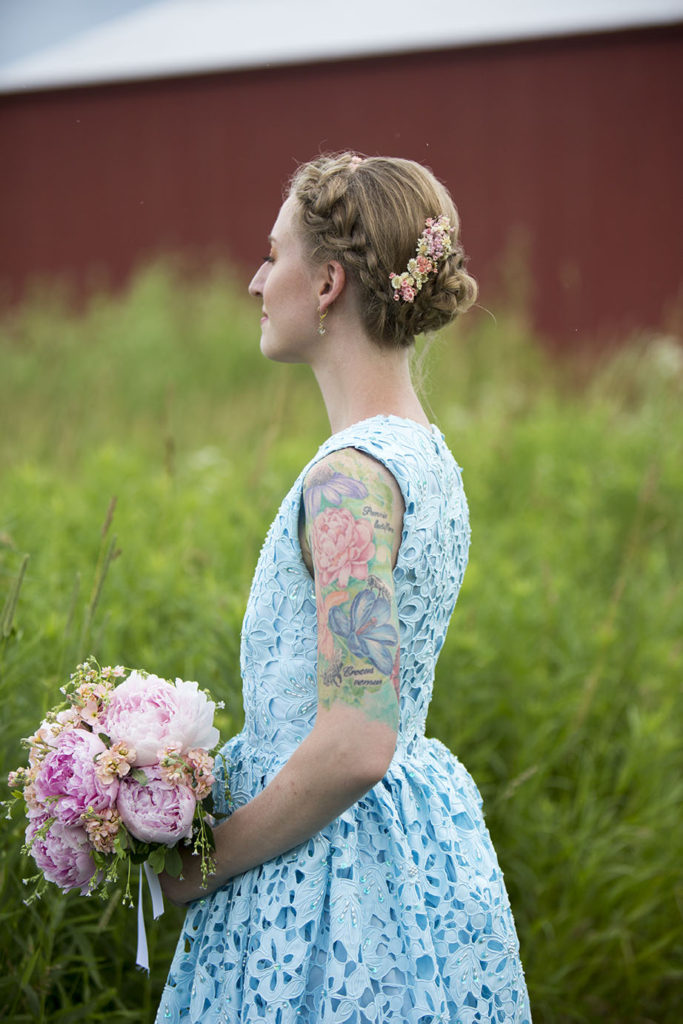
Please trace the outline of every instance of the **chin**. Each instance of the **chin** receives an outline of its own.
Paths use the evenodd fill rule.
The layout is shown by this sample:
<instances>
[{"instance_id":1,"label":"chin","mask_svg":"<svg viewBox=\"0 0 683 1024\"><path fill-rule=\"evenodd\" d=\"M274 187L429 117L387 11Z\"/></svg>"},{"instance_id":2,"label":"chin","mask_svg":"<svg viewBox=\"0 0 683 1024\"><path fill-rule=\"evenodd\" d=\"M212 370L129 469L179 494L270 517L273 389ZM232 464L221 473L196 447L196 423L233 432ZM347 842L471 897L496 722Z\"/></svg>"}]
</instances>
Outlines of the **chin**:
<instances>
[{"instance_id":1,"label":"chin","mask_svg":"<svg viewBox=\"0 0 683 1024\"><path fill-rule=\"evenodd\" d=\"M260 344L260 350L263 356L269 360L274 362L295 364L308 362L305 353L299 350L283 347L279 347L273 344L262 334Z\"/></svg>"}]
</instances>

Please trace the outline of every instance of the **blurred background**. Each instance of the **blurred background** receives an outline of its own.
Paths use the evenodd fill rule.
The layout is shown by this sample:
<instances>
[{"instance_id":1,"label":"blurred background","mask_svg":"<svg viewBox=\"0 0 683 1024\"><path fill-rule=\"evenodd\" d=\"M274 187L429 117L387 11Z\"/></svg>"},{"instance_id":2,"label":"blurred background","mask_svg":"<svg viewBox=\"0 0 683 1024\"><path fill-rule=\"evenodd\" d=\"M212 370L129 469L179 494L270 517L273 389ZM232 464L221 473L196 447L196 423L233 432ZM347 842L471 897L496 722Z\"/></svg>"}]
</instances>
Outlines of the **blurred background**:
<instances>
[{"instance_id":1,"label":"blurred background","mask_svg":"<svg viewBox=\"0 0 683 1024\"><path fill-rule=\"evenodd\" d=\"M588 346L640 327L660 327L680 299L683 212L677 200L683 159L682 107L683 0L533 0L468 4L447 0L422 3L349 1L333 12L310 0L96 0L2 0L0 31L0 119L3 153L0 169L0 281L6 295L16 296L35 275L62 275L80 284L121 284L149 256L172 251L196 257L223 255L246 274L258 260L286 181L298 164L319 152L351 148L367 154L401 155L425 162L448 184L463 214L464 242L486 293L526 303L537 329L558 343Z\"/></svg>"},{"instance_id":2,"label":"blurred background","mask_svg":"<svg viewBox=\"0 0 683 1024\"><path fill-rule=\"evenodd\" d=\"M0 0L0 754L1 778L26 757L20 743L57 699L59 684L84 655L199 681L227 702L218 724L226 738L242 726L239 667L240 624L261 541L284 493L330 429L307 368L269 364L259 355L259 310L245 292L293 169L319 152L345 149L411 157L426 163L450 187L460 211L469 268L481 285L480 304L428 346L419 341L415 368L425 406L463 466L473 528L470 564L439 666L427 729L458 753L478 782L514 909L536 1023L678 1024L683 1010L682 652L683 626L683 276L681 237L683 0L423 2L352 0L334 8L303 0L89 0ZM120 906L120 891L107 903L52 892L27 907L21 814L14 812L0 839L0 1020L151 1022L181 922L176 908L149 927L151 976L134 971L135 915Z\"/></svg>"}]
</instances>

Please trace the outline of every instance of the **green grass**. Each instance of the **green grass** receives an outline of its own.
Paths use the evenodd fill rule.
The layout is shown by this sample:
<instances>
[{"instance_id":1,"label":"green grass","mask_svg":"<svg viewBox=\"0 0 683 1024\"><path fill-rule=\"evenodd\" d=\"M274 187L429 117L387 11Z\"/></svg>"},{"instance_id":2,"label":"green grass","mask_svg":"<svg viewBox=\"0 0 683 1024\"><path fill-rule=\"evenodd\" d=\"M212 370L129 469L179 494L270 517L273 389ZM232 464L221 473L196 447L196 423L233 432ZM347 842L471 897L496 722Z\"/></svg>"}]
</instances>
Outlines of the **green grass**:
<instances>
[{"instance_id":1,"label":"green grass","mask_svg":"<svg viewBox=\"0 0 683 1024\"><path fill-rule=\"evenodd\" d=\"M586 370L569 358L551 363L513 318L497 323L476 310L462 326L438 340L431 353L425 395L464 472L473 526L470 566L439 666L428 726L469 766L484 795L488 822L510 890L536 1022L678 1023L683 1005L681 762L683 600L681 590L683 462L683 352L673 339L638 340ZM291 481L328 432L323 408L308 370L267 364L258 352L257 314L221 271L183 287L169 265L143 272L120 299L96 298L80 317L70 316L58 296L36 296L0 324L0 609L0 697L2 704L0 771L4 775L24 758L19 742L54 701L61 677L85 652L173 677L197 678L227 701L219 723L225 737L240 728L239 631L253 567L267 526ZM21 880L32 868L20 855L21 824L17 819L3 829L0 879L3 971L0 980L0 1019L15 1021L151 1021L181 921L174 907L149 929L152 977L134 971L135 916L119 905L52 893L27 909ZM26 554L30 556L12 615L11 597Z\"/></svg>"}]
</instances>

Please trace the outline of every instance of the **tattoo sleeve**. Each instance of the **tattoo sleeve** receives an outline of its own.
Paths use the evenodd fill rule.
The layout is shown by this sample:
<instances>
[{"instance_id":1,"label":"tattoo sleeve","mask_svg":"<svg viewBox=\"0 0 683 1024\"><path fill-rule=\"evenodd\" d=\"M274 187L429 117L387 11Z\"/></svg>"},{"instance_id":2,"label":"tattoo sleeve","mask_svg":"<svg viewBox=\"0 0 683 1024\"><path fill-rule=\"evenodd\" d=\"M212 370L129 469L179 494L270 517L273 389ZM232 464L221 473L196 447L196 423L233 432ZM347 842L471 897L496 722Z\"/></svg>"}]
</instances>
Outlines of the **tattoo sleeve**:
<instances>
[{"instance_id":1,"label":"tattoo sleeve","mask_svg":"<svg viewBox=\"0 0 683 1024\"><path fill-rule=\"evenodd\" d=\"M336 700L361 709L369 718L398 728L399 670L399 628L392 576L392 551L395 535L395 499L384 469L371 458L349 448L333 454L313 468L304 485L305 530L314 566L318 630L318 694L320 707L330 708Z\"/></svg>"}]
</instances>

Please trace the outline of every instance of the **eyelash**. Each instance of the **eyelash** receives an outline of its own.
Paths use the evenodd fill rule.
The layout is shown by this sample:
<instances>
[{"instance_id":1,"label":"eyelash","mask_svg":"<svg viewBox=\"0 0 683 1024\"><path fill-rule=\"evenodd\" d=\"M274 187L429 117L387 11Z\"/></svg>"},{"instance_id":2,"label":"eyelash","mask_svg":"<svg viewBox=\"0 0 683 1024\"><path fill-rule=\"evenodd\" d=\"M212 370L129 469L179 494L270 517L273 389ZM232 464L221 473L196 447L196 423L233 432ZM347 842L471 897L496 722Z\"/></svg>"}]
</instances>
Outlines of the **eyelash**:
<instances>
[{"instance_id":1,"label":"eyelash","mask_svg":"<svg viewBox=\"0 0 683 1024\"><path fill-rule=\"evenodd\" d=\"M274 263L274 259L271 255L267 255L262 258L264 262Z\"/></svg>"}]
</instances>

